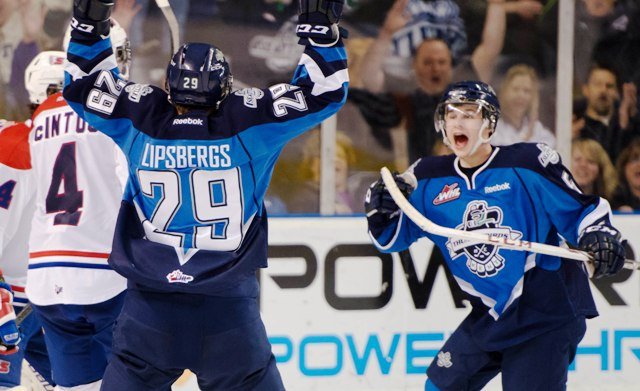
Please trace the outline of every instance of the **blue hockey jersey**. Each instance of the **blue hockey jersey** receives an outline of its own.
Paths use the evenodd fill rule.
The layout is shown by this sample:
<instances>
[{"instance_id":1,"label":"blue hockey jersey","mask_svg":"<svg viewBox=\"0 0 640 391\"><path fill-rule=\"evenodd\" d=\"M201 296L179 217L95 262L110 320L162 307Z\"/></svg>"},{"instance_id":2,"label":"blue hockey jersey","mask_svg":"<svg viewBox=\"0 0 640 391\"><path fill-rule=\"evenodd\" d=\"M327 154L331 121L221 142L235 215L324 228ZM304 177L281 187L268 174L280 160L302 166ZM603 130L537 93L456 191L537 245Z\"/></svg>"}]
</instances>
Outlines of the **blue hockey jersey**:
<instances>
[{"instance_id":1,"label":"blue hockey jersey","mask_svg":"<svg viewBox=\"0 0 640 391\"><path fill-rule=\"evenodd\" d=\"M286 143L338 111L346 99L348 80L345 51L341 42L330 48L306 47L291 84L279 84L266 89L248 88L232 92L212 115L200 110L178 115L164 90L152 86L132 83L119 78L109 39L73 30L69 49L64 98L83 119L113 139L128 158L129 179L119 215L109 263L116 271L138 284L158 290L211 294L233 286L267 264L267 223L263 202L276 160Z\"/></svg>"},{"instance_id":2,"label":"blue hockey jersey","mask_svg":"<svg viewBox=\"0 0 640 391\"><path fill-rule=\"evenodd\" d=\"M489 159L468 178L460 168L458 159L454 155L423 158L410 167L418 181L418 186L408 199L417 210L438 225L456 229L496 234L507 238L559 245L561 238L572 244L576 243L580 232L589 225L600 223L609 224L610 208L606 200L582 194L556 152L545 144L522 143L504 147L495 147ZM478 343L490 350L514 344L553 328L578 316L592 317L597 315L587 276L580 263L551 256L507 249L485 244L427 234L404 215L383 223L369 217L369 232L376 246L383 252L402 251L418 239L426 236L440 248L453 275L462 289L469 294L474 308L470 316L476 318Z\"/></svg>"}]
</instances>

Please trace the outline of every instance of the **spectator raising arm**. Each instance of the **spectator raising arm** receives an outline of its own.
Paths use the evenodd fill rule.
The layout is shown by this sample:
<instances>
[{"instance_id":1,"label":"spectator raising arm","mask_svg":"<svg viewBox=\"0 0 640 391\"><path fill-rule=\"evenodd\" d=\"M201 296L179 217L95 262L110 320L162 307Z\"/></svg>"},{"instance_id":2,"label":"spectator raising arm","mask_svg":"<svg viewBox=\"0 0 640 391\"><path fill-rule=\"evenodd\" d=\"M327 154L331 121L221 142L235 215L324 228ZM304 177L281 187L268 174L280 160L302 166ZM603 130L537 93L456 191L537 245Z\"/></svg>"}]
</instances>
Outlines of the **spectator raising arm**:
<instances>
[{"instance_id":1,"label":"spectator raising arm","mask_svg":"<svg viewBox=\"0 0 640 391\"><path fill-rule=\"evenodd\" d=\"M362 72L362 80L367 90L373 93L380 93L384 92L385 78L383 67L384 60L389 54L393 35L407 24L411 19L410 15L406 12L406 8L410 0L396 0L388 12L383 25L380 29L378 36L369 48L363 59Z\"/></svg>"}]
</instances>

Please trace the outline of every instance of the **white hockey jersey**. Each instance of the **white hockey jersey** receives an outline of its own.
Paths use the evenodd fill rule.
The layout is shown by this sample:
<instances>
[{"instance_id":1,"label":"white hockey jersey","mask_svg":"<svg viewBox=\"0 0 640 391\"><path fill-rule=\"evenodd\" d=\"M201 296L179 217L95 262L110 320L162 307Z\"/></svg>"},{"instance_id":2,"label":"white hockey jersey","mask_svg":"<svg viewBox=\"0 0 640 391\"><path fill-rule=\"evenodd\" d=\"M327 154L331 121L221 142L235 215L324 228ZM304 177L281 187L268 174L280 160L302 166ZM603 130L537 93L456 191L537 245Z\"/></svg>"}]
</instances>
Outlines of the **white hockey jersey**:
<instances>
[{"instance_id":1,"label":"white hockey jersey","mask_svg":"<svg viewBox=\"0 0 640 391\"><path fill-rule=\"evenodd\" d=\"M126 289L126 280L111 269L107 262L110 252L117 214L122 196L126 174L119 167L126 167L126 160L117 146L111 139L92 128L74 113L59 93L48 98L34 114L32 128L29 138L32 164L36 183L35 201L36 207L31 231L27 293L30 301L38 305L67 304L94 304L108 300Z\"/></svg>"},{"instance_id":2,"label":"white hockey jersey","mask_svg":"<svg viewBox=\"0 0 640 391\"><path fill-rule=\"evenodd\" d=\"M28 137L30 128L28 123L9 124L0 130L0 269L2 269L5 281L10 284L14 293L14 306L23 307L27 302L25 291L27 275L29 233L34 206L33 187L34 185L30 163Z\"/></svg>"}]
</instances>

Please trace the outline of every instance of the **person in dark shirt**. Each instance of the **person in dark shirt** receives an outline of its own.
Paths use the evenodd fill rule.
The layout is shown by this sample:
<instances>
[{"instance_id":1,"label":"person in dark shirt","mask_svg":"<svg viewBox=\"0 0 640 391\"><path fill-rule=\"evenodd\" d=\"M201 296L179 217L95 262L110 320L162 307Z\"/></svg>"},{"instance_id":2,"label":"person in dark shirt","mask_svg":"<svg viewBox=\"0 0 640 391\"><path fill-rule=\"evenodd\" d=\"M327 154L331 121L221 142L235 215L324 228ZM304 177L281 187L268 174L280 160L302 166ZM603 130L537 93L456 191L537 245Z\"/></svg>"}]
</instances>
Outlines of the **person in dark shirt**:
<instances>
[{"instance_id":1,"label":"person in dark shirt","mask_svg":"<svg viewBox=\"0 0 640 391\"><path fill-rule=\"evenodd\" d=\"M605 65L595 64L590 70L587 81L582 87L582 92L585 99L586 107L583 112L577 114L578 118L574 121L574 138L591 138L599 142L607 152L612 161L616 161L621 149L633 139L640 136L640 120L637 107L637 90L634 83L624 83L620 93L619 82L616 71L612 68Z\"/></svg>"},{"instance_id":2,"label":"person in dark shirt","mask_svg":"<svg viewBox=\"0 0 640 391\"><path fill-rule=\"evenodd\" d=\"M395 93L391 96L387 95L387 104L394 109L387 108L383 112L385 120L379 119L371 109L364 109L363 114L372 128L378 130L386 124L388 128L400 126L407 130L407 156L403 157L407 164L430 152L437 139L434 124L434 113L440 97L446 88L453 80L474 79L490 82L498 57L502 51L506 30L506 13L518 12L523 4L519 2L508 2L491 1L488 3L481 42L468 58L457 58L451 50L458 44L449 38L449 26L458 20L453 17L440 30L434 27L433 36L426 36L423 41L415 43L412 65L415 76L417 87L412 93ZM411 21L406 11L410 4L409 0L397 0L390 9L376 39L370 47L363 62L362 80L367 91L374 94L380 94L386 91L393 91L383 69L383 62L388 56L395 34L406 28ZM391 118L394 122L389 124Z\"/></svg>"}]
</instances>

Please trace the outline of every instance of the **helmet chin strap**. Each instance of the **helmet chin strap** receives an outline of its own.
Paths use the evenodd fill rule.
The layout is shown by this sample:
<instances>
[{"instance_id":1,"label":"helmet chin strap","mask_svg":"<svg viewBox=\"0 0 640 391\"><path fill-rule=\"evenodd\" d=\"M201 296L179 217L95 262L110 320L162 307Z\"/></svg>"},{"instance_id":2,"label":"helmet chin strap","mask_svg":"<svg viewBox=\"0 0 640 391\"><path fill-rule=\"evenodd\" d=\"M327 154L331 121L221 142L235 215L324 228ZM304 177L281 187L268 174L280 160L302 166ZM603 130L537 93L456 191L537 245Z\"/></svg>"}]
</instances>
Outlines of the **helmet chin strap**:
<instances>
[{"instance_id":1,"label":"helmet chin strap","mask_svg":"<svg viewBox=\"0 0 640 391\"><path fill-rule=\"evenodd\" d=\"M490 123L489 119L483 119L483 122L478 132L478 138L475 144L470 151L467 156L470 156L474 154L482 144L487 143L490 141L493 136L493 132L492 132L487 139L483 138L483 134L484 130L488 128Z\"/></svg>"}]
</instances>

